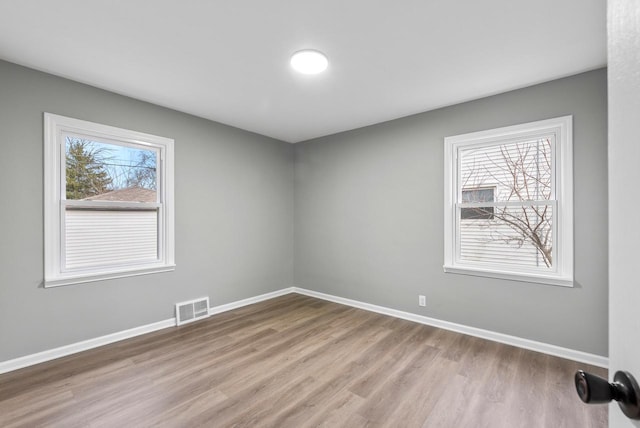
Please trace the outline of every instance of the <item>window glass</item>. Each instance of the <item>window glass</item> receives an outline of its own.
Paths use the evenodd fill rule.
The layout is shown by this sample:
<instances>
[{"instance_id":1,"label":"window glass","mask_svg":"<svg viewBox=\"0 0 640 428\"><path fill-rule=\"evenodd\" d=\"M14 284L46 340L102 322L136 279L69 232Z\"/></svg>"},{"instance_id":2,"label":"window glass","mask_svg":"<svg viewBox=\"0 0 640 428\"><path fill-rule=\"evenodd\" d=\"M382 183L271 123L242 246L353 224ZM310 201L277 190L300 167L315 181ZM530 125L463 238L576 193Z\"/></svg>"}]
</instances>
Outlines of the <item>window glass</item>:
<instances>
[{"instance_id":1,"label":"window glass","mask_svg":"<svg viewBox=\"0 0 640 428\"><path fill-rule=\"evenodd\" d=\"M518 201L549 200L551 196L552 183L551 176L552 165L553 137L548 137L522 141L510 142L502 144L460 149L460 178L462 186L477 188L485 186L491 186L497 190L495 201ZM474 195L483 196L482 192L478 192ZM476 202L470 200L461 202Z\"/></svg>"},{"instance_id":2,"label":"window glass","mask_svg":"<svg viewBox=\"0 0 640 428\"><path fill-rule=\"evenodd\" d=\"M461 221L459 229L460 261L467 262L499 264L507 264L511 266L519 266L547 271L551 269L553 264L553 249L552 228L553 210L551 205L538 205L534 206L503 206L495 207L490 220L482 221Z\"/></svg>"},{"instance_id":3,"label":"window glass","mask_svg":"<svg viewBox=\"0 0 640 428\"><path fill-rule=\"evenodd\" d=\"M142 202L157 202L157 150L142 148L126 145L102 142L66 135L65 140L65 191L67 200L88 200Z\"/></svg>"},{"instance_id":4,"label":"window glass","mask_svg":"<svg viewBox=\"0 0 640 428\"><path fill-rule=\"evenodd\" d=\"M494 198L495 188L477 188L475 189L462 189L462 202L468 202L472 203L481 202L494 202ZM461 208L461 219L470 220L489 219L493 219L494 211L494 206L479 206L477 207Z\"/></svg>"}]
</instances>

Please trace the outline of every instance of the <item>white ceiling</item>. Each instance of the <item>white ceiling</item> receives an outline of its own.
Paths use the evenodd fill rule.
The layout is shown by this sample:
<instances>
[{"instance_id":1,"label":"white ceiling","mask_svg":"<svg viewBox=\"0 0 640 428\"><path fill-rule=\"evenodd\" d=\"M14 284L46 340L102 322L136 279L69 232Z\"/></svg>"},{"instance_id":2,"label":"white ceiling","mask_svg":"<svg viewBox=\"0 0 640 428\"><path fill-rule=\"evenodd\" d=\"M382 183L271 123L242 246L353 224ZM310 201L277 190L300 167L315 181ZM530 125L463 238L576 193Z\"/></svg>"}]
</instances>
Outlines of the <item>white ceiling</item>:
<instances>
[{"instance_id":1,"label":"white ceiling","mask_svg":"<svg viewBox=\"0 0 640 428\"><path fill-rule=\"evenodd\" d=\"M0 0L0 57L5 60L289 142L297 142L437 108L601 67L606 64L606 0L315 0L128 0ZM304 47L324 51L330 62L327 72L314 76L298 75L289 68L289 56Z\"/></svg>"}]
</instances>

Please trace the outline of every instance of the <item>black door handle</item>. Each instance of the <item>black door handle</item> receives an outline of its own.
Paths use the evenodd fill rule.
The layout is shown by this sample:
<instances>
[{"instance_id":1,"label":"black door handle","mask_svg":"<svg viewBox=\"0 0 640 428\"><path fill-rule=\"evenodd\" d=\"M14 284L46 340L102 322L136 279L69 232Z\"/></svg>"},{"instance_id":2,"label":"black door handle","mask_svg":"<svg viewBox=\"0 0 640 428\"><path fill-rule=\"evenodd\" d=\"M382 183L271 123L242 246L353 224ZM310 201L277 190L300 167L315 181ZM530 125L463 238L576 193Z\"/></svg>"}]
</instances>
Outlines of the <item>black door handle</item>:
<instances>
[{"instance_id":1,"label":"black door handle","mask_svg":"<svg viewBox=\"0 0 640 428\"><path fill-rule=\"evenodd\" d=\"M575 384L578 395L583 402L590 404L607 403L613 400L618 401L620 407L625 415L632 419L640 419L640 388L634 377L630 373L622 371L615 372L614 381L610 383L605 379L580 370L575 375Z\"/></svg>"}]
</instances>

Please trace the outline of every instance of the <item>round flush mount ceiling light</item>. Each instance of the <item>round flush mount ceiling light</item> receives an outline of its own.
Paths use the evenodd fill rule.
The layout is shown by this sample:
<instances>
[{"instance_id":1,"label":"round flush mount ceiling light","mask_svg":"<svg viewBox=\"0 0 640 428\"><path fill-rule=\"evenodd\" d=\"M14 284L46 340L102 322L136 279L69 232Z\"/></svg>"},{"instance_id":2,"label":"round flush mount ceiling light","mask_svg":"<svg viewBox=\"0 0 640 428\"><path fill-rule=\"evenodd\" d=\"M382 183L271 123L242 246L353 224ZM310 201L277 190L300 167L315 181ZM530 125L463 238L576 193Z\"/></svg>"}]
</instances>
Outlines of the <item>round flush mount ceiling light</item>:
<instances>
[{"instance_id":1,"label":"round flush mount ceiling light","mask_svg":"<svg viewBox=\"0 0 640 428\"><path fill-rule=\"evenodd\" d=\"M301 50L293 54L290 61L292 68L297 71L304 74L317 74L326 70L328 63L327 57L321 52L314 50Z\"/></svg>"}]
</instances>

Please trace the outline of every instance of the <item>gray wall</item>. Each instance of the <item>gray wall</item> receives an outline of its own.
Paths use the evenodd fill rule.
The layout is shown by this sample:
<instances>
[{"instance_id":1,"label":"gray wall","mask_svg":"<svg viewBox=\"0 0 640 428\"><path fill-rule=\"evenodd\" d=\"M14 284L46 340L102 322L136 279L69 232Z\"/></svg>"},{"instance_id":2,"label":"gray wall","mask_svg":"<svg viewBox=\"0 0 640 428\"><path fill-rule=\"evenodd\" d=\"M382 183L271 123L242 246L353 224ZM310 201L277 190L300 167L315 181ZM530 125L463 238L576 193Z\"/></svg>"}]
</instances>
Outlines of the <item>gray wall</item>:
<instances>
[{"instance_id":1,"label":"gray wall","mask_svg":"<svg viewBox=\"0 0 640 428\"><path fill-rule=\"evenodd\" d=\"M523 89L307 142L296 145L295 197L295 285L301 287L449 321L607 356L608 325L607 292L607 117L606 70L602 69ZM574 120L575 287L571 288L443 273L443 137L554 117L573 114ZM417 307L418 294L427 295L427 308Z\"/></svg>"},{"instance_id":2,"label":"gray wall","mask_svg":"<svg viewBox=\"0 0 640 428\"><path fill-rule=\"evenodd\" d=\"M3 200L0 212L0 361L6 360L173 317L173 303L205 295L210 296L213 306L292 286L293 268L293 146L271 139L0 61L0 194ZM175 139L176 261L177 267L175 272L46 289L42 289L43 267L43 111L168 137Z\"/></svg>"}]
</instances>

